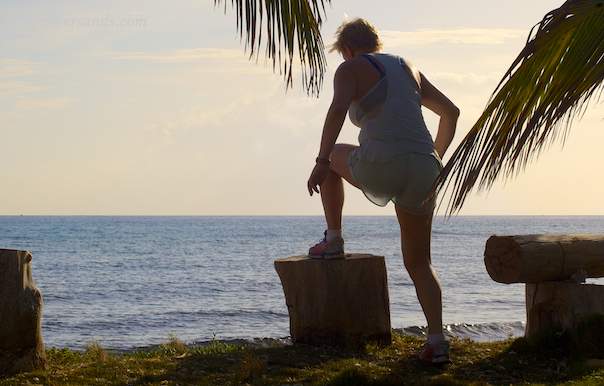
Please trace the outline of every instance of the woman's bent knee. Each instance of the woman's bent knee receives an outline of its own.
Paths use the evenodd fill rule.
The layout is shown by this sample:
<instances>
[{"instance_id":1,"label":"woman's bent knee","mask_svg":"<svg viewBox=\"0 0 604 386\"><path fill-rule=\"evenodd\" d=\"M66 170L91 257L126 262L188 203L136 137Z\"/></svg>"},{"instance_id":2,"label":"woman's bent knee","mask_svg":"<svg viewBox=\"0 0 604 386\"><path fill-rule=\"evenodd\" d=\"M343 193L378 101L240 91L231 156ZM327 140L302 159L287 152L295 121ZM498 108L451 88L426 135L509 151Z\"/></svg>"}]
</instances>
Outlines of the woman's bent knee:
<instances>
[{"instance_id":1,"label":"woman's bent knee","mask_svg":"<svg viewBox=\"0 0 604 386\"><path fill-rule=\"evenodd\" d=\"M331 155L331 161L330 168L346 180L352 185L358 188L358 185L353 177L349 167L349 160L351 152L358 146L346 144L336 144L333 149Z\"/></svg>"}]
</instances>

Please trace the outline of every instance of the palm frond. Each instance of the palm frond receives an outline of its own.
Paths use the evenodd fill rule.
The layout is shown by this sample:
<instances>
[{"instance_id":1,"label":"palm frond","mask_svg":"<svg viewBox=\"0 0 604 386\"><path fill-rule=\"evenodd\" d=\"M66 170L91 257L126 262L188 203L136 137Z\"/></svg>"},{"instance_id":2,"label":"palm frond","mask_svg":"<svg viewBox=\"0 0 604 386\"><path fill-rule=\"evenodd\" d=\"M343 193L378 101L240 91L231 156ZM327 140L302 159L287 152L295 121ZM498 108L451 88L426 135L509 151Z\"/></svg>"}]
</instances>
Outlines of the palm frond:
<instances>
[{"instance_id":1,"label":"palm frond","mask_svg":"<svg viewBox=\"0 0 604 386\"><path fill-rule=\"evenodd\" d=\"M232 7L237 11L237 30L242 40L245 34L245 50L250 49L250 58L258 57L257 52L262 42L263 22L266 16L266 57L273 60L273 72L278 62L280 71L286 81L286 87L291 87L293 83L293 75L292 70L295 54L298 53L302 69L302 81L308 94L318 96L322 85L326 64L323 41L320 32L322 21L321 14L325 12L325 0L231 0ZM221 0L214 0L215 7L221 4Z\"/></svg>"},{"instance_id":2,"label":"palm frond","mask_svg":"<svg viewBox=\"0 0 604 386\"><path fill-rule=\"evenodd\" d=\"M478 191L488 190L498 178L506 179L519 173L526 165L540 154L546 144L550 144L558 138L565 138L575 117L580 116L597 89L601 88L604 77L604 0L568 0L559 8L550 12L532 29L525 47L506 73L494 92L485 110L452 156L436 182L435 193L453 189L447 209L448 216L458 211L478 181Z\"/></svg>"}]
</instances>

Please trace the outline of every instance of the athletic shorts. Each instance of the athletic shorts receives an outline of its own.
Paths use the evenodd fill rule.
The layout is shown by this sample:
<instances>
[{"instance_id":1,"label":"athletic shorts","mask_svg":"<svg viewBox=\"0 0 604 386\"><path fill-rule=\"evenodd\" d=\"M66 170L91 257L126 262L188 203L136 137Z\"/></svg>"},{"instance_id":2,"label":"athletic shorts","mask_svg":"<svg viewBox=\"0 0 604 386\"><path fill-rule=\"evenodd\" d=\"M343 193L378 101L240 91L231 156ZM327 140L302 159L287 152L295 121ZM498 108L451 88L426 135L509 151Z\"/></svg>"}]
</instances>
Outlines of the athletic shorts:
<instances>
[{"instance_id":1,"label":"athletic shorts","mask_svg":"<svg viewBox=\"0 0 604 386\"><path fill-rule=\"evenodd\" d=\"M426 200L428 194L433 187L434 182L442 169L442 162L433 155L414 153L403 154L391 161L383 163L373 162L365 162L356 158L353 151L349 159L349 166L353 177L365 195L370 201L379 206L385 206L389 201L393 201L396 206L408 213L418 215L430 214L435 207L436 197Z\"/></svg>"}]
</instances>

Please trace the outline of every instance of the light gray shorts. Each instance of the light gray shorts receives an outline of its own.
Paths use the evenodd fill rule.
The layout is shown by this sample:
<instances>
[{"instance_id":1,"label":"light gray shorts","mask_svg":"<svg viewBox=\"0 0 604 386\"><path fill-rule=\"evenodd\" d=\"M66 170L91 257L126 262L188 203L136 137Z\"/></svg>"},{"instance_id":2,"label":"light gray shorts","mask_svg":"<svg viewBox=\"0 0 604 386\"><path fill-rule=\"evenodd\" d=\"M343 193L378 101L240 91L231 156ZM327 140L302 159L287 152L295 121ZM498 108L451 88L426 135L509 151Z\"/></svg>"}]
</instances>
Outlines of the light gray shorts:
<instances>
[{"instance_id":1,"label":"light gray shorts","mask_svg":"<svg viewBox=\"0 0 604 386\"><path fill-rule=\"evenodd\" d=\"M431 213L435 207L436 197L426 201L427 196L442 168L442 162L433 155L414 153L407 153L399 156L393 160L385 163L371 162L365 162L356 158L353 151L349 159L349 166L353 177L365 195L370 201L379 206L385 206L389 201L393 201L396 206L408 213L418 215L425 215Z\"/></svg>"}]
</instances>

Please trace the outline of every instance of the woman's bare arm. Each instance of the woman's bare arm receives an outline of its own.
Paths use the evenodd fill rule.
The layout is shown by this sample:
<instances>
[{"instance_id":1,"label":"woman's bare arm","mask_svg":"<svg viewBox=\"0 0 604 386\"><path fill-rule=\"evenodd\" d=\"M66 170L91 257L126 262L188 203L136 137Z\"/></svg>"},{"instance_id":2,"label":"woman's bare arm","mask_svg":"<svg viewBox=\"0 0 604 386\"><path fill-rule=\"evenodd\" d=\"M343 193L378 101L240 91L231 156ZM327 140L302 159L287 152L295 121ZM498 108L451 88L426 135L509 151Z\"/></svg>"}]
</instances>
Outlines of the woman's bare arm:
<instances>
[{"instance_id":1,"label":"woman's bare arm","mask_svg":"<svg viewBox=\"0 0 604 386\"><path fill-rule=\"evenodd\" d=\"M329 159L334 146L344 123L348 109L356 94L357 90L357 83L353 73L345 61L337 70L334 79L334 96L326 117L323 129L319 154L318 158ZM310 195L314 192L319 192L318 188L325 180L329 171L329 165L322 163L317 163L311 174L307 184Z\"/></svg>"},{"instance_id":2,"label":"woman's bare arm","mask_svg":"<svg viewBox=\"0 0 604 386\"><path fill-rule=\"evenodd\" d=\"M440 116L439 126L435 142L436 151L442 159L451 142L455 134L457 122L460 112L458 108L450 100L428 81L422 73L421 76L422 104L435 113Z\"/></svg>"}]
</instances>

